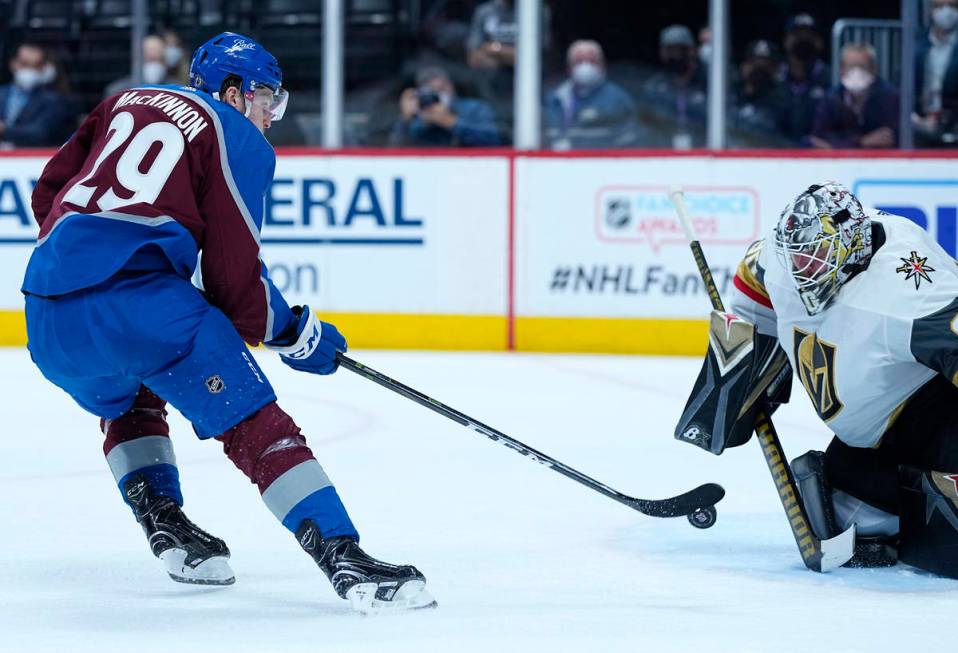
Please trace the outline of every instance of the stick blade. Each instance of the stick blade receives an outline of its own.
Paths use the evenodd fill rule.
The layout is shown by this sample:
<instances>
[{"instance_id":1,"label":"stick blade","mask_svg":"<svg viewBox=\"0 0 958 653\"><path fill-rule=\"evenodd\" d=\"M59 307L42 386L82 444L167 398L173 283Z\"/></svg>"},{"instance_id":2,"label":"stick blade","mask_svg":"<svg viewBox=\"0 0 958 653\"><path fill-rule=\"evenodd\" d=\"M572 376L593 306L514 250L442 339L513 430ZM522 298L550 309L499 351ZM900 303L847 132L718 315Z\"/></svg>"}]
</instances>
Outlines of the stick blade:
<instances>
[{"instance_id":1,"label":"stick blade","mask_svg":"<svg viewBox=\"0 0 958 653\"><path fill-rule=\"evenodd\" d=\"M821 549L820 572L827 572L831 570L842 566L852 558L855 552L856 530L854 523L851 527L834 537L820 542Z\"/></svg>"},{"instance_id":2,"label":"stick blade","mask_svg":"<svg viewBox=\"0 0 958 653\"><path fill-rule=\"evenodd\" d=\"M707 508L713 506L724 498L725 492L723 487L714 483L707 483L675 497L658 500L634 499L631 504L633 508L646 515L665 518L688 516L700 508Z\"/></svg>"}]
</instances>

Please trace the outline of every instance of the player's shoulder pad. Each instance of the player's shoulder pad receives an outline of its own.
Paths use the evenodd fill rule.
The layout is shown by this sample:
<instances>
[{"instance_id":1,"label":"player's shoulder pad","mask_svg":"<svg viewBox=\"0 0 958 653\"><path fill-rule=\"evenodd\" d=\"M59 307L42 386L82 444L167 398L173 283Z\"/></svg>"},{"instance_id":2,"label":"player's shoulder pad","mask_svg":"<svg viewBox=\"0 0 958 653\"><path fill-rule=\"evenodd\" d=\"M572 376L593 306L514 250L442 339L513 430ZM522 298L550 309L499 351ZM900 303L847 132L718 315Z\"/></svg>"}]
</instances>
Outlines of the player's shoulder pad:
<instances>
[{"instance_id":1,"label":"player's shoulder pad","mask_svg":"<svg viewBox=\"0 0 958 653\"><path fill-rule=\"evenodd\" d=\"M213 110L217 124L217 137L225 153L233 177L243 194L248 190L255 195L261 193L272 179L276 161L275 151L265 137L248 118L226 103L215 99L209 94L191 87L184 87L189 92Z\"/></svg>"},{"instance_id":2,"label":"player's shoulder pad","mask_svg":"<svg viewBox=\"0 0 958 653\"><path fill-rule=\"evenodd\" d=\"M763 251L766 247L764 239L760 239L750 245L736 270L734 281L735 286L751 299L767 307L772 307L765 283L765 268L762 262Z\"/></svg>"},{"instance_id":3,"label":"player's shoulder pad","mask_svg":"<svg viewBox=\"0 0 958 653\"><path fill-rule=\"evenodd\" d=\"M904 319L913 319L936 311L952 302L958 295L958 264L936 241L931 234L908 219L880 211L872 211L870 216L884 231L885 241L874 254L865 273L868 283L860 284L855 303L871 304L870 308L889 313Z\"/></svg>"},{"instance_id":4,"label":"player's shoulder pad","mask_svg":"<svg viewBox=\"0 0 958 653\"><path fill-rule=\"evenodd\" d=\"M254 126L252 122L238 111L226 103L215 99L209 94L192 87L184 86L167 86L167 88L183 94L187 94L210 109L217 124L217 137L221 139L228 150L235 149L259 154L265 156L275 157L273 149L262 133Z\"/></svg>"}]
</instances>

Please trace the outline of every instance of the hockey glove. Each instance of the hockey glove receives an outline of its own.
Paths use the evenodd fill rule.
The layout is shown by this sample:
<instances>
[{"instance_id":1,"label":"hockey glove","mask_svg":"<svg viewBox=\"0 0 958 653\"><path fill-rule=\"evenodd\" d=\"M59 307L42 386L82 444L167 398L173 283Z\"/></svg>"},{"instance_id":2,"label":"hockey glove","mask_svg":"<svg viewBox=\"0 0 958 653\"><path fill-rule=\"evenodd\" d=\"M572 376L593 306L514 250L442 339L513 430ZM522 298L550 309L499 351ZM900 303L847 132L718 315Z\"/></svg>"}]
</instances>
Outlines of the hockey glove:
<instances>
[{"instance_id":1,"label":"hockey glove","mask_svg":"<svg viewBox=\"0 0 958 653\"><path fill-rule=\"evenodd\" d=\"M727 447L739 446L750 440L757 411L761 408L772 412L780 404L788 401L791 387L791 369L784 351L780 348L776 338L758 333L753 324L732 314L712 310L709 334L709 348L698 378L675 432L676 439L688 442L719 456Z\"/></svg>"},{"instance_id":2,"label":"hockey glove","mask_svg":"<svg viewBox=\"0 0 958 653\"><path fill-rule=\"evenodd\" d=\"M288 337L277 339L263 346L278 352L282 361L294 369L321 375L333 374L339 366L336 357L337 351L347 352L346 340L332 324L318 320L308 306L296 307L291 308L299 319L294 332Z\"/></svg>"}]
</instances>

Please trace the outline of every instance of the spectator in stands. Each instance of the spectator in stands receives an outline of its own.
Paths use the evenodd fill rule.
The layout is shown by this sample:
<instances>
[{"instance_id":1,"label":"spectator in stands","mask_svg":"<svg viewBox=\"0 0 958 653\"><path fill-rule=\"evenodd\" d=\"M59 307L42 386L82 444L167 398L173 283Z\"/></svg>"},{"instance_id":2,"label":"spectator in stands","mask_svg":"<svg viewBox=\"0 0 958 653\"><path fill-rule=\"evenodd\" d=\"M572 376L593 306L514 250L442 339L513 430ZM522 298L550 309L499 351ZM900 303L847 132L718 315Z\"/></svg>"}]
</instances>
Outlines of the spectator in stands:
<instances>
[{"instance_id":1,"label":"spectator in stands","mask_svg":"<svg viewBox=\"0 0 958 653\"><path fill-rule=\"evenodd\" d=\"M475 84L481 97L491 104L504 121L504 127L511 124L513 111L514 83L514 72L516 61L516 48L518 36L518 25L514 0L488 0L478 5L473 13L468 36L466 40L467 62L473 72L471 81ZM541 41L544 49L548 49L550 41L550 13L548 7L542 6Z\"/></svg>"},{"instance_id":2,"label":"spectator in stands","mask_svg":"<svg viewBox=\"0 0 958 653\"><path fill-rule=\"evenodd\" d=\"M394 126L390 139L391 145L434 146L495 146L503 143L495 124L495 115L491 107L481 100L457 97L454 85L446 71L438 67L426 67L416 75L416 88L407 88L401 94L399 103L400 117Z\"/></svg>"},{"instance_id":3,"label":"spectator in stands","mask_svg":"<svg viewBox=\"0 0 958 653\"><path fill-rule=\"evenodd\" d=\"M518 31L514 0L490 0L479 5L473 15L466 44L469 64L472 68L485 69L514 68L516 59L516 46Z\"/></svg>"},{"instance_id":4,"label":"spectator in stands","mask_svg":"<svg viewBox=\"0 0 958 653\"><path fill-rule=\"evenodd\" d=\"M425 44L436 51L444 58L463 62L467 60L466 43L470 33L472 16L474 12L475 0L434 0L424 6L419 29L419 37L420 45Z\"/></svg>"},{"instance_id":5,"label":"spectator in stands","mask_svg":"<svg viewBox=\"0 0 958 653\"><path fill-rule=\"evenodd\" d=\"M41 46L30 43L20 45L10 63L13 80L11 84L0 86L0 142L17 146L59 146L65 141L76 127L77 113L72 102L55 88L57 81L57 70L47 51Z\"/></svg>"},{"instance_id":6,"label":"spectator in stands","mask_svg":"<svg viewBox=\"0 0 958 653\"><path fill-rule=\"evenodd\" d=\"M659 46L660 59L664 69L654 74L642 86L640 107L649 114L647 120L656 128L650 145L669 146L675 149L685 149L704 145L706 110L706 75L699 63L695 42L689 28L683 25L671 25L660 31Z\"/></svg>"},{"instance_id":7,"label":"spectator in stands","mask_svg":"<svg viewBox=\"0 0 958 653\"><path fill-rule=\"evenodd\" d=\"M932 24L928 32L920 36L916 47L915 74L916 104L913 120L917 142L922 145L954 144L956 140L956 123L958 119L958 50L955 46L958 41L958 0L931 0L931 16Z\"/></svg>"},{"instance_id":8,"label":"spectator in stands","mask_svg":"<svg viewBox=\"0 0 958 653\"><path fill-rule=\"evenodd\" d=\"M831 84L829 67L822 58L824 42L818 30L816 21L810 14L802 13L790 18L787 23L783 45L787 58L783 64L780 76L784 82L788 100L782 122L783 134L796 145L806 144L814 122L817 107L827 93Z\"/></svg>"},{"instance_id":9,"label":"spectator in stands","mask_svg":"<svg viewBox=\"0 0 958 653\"><path fill-rule=\"evenodd\" d=\"M739 67L739 78L734 88L734 109L731 116L732 127L739 132L739 137L752 146L785 146L789 144L782 132L782 124L788 101L784 85L778 78L780 58L775 46L767 40L759 40L749 44L744 58Z\"/></svg>"},{"instance_id":10,"label":"spectator in stands","mask_svg":"<svg viewBox=\"0 0 958 653\"><path fill-rule=\"evenodd\" d=\"M635 102L620 86L606 79L606 65L602 48L595 40L578 40L571 44L567 53L569 77L547 97L545 117L547 142L552 149L563 150L575 148L599 148L624 147L635 144L637 133L637 120Z\"/></svg>"},{"instance_id":11,"label":"spectator in stands","mask_svg":"<svg viewBox=\"0 0 958 653\"><path fill-rule=\"evenodd\" d=\"M712 50L711 31L710 26L706 25L700 28L697 35L698 39L698 43L697 54L701 65L707 69L710 63Z\"/></svg>"},{"instance_id":12,"label":"spectator in stands","mask_svg":"<svg viewBox=\"0 0 958 653\"><path fill-rule=\"evenodd\" d=\"M142 50L143 54L142 79L142 84L177 84L182 82L172 75L167 65L165 55L166 45L163 38L157 35L149 35L143 39ZM135 85L132 75L110 82L105 91L105 96L109 96L127 89L131 88Z\"/></svg>"},{"instance_id":13,"label":"spectator in stands","mask_svg":"<svg viewBox=\"0 0 958 653\"><path fill-rule=\"evenodd\" d=\"M176 80L176 83L186 84L188 80L189 63L184 42L177 32L168 29L160 33L164 43L163 58L167 69L168 77Z\"/></svg>"},{"instance_id":14,"label":"spectator in stands","mask_svg":"<svg viewBox=\"0 0 958 653\"><path fill-rule=\"evenodd\" d=\"M848 43L841 49L841 84L833 89L819 106L810 140L814 147L826 149L835 148L892 148L897 146L898 138L899 100L897 91L889 84L876 76L877 64L874 48L868 44Z\"/></svg>"}]
</instances>

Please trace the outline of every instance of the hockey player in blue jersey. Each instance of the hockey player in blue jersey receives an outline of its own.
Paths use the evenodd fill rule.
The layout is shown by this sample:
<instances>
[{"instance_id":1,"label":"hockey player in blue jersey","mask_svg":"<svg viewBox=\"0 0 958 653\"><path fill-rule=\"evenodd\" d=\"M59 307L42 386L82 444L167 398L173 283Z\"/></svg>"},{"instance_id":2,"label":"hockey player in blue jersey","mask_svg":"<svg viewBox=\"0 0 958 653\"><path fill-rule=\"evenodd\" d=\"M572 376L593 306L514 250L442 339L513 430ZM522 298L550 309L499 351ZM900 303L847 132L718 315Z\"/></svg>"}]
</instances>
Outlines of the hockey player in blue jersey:
<instances>
[{"instance_id":1,"label":"hockey player in blue jersey","mask_svg":"<svg viewBox=\"0 0 958 653\"><path fill-rule=\"evenodd\" d=\"M122 494L172 578L185 583L232 584L227 545L185 518L177 467L165 417L167 401L192 422L198 437L219 439L228 458L259 487L264 503L329 577L337 594L361 611L434 606L421 573L413 567L390 565L370 557L358 546L359 536L337 493L292 419L278 407L273 389L245 345L263 344L294 369L321 375L336 372L336 351L346 351L346 342L333 325L317 320L309 307L290 307L271 281L259 249L265 194L274 172L275 155L263 132L282 117L288 99L277 60L253 40L225 32L197 49L190 70L191 87L155 86L133 89L104 100L44 168L31 201L41 231L23 281L30 353L44 376L101 419L107 461ZM203 291L191 285L199 252Z\"/></svg>"}]
</instances>

